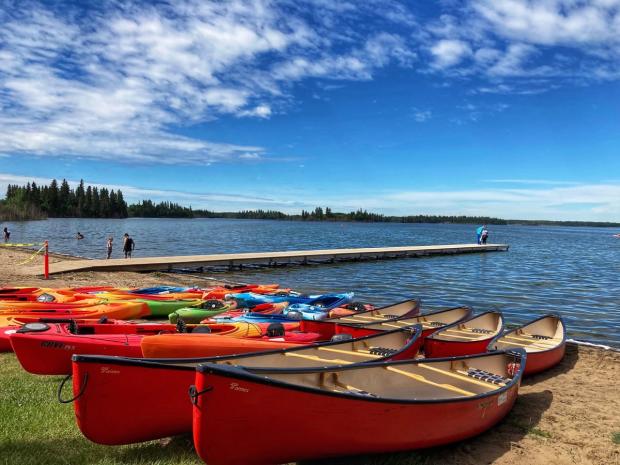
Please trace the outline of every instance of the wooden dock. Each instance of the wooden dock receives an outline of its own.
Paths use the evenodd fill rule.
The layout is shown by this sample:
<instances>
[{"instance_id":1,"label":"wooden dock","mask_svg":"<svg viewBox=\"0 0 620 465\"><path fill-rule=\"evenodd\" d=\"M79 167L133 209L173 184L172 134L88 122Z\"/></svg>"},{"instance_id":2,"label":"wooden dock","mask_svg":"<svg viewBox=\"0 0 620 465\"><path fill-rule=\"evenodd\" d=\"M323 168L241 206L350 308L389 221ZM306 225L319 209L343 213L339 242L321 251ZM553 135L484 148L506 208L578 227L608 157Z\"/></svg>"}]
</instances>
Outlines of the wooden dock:
<instances>
[{"instance_id":1,"label":"wooden dock","mask_svg":"<svg viewBox=\"0 0 620 465\"><path fill-rule=\"evenodd\" d=\"M504 244L490 244L484 245L468 244L415 246L370 248L338 249L246 253L158 257L138 257L130 259L102 259L62 261L50 264L50 274L89 271L118 271L195 270L202 271L215 268L240 269L246 266L261 266L270 267L292 265L305 265L323 263L417 257L503 251L507 251L509 246ZM42 266L24 268L24 274L33 275L42 275Z\"/></svg>"}]
</instances>

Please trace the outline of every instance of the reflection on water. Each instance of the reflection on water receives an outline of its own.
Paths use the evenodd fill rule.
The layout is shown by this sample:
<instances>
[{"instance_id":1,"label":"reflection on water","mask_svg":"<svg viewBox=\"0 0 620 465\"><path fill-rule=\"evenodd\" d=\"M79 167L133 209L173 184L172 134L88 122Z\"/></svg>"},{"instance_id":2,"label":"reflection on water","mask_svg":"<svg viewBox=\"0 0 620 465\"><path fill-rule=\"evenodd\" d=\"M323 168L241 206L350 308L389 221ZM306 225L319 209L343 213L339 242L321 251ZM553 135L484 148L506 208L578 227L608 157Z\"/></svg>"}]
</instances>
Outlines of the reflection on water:
<instances>
[{"instance_id":1,"label":"reflection on water","mask_svg":"<svg viewBox=\"0 0 620 465\"><path fill-rule=\"evenodd\" d=\"M222 278L248 282L275 282L304 291L355 291L359 299L381 304L412 296L419 296L428 308L465 303L480 311L494 309L502 310L510 323L522 323L535 316L550 312L559 312L566 318L571 337L620 347L620 240L611 236L618 230L605 228L490 226L490 241L510 244L510 251L506 253L477 254L257 270L221 274ZM143 219L109 220L55 219L44 221L8 224L15 242L49 240L54 251L103 259L107 235L113 235L116 241L113 257L121 257L121 235L128 231L136 240L135 256L151 256L327 248L469 243L475 241L475 226L465 225L324 223L248 220L203 220ZM86 236L83 241L74 240L77 230Z\"/></svg>"}]
</instances>

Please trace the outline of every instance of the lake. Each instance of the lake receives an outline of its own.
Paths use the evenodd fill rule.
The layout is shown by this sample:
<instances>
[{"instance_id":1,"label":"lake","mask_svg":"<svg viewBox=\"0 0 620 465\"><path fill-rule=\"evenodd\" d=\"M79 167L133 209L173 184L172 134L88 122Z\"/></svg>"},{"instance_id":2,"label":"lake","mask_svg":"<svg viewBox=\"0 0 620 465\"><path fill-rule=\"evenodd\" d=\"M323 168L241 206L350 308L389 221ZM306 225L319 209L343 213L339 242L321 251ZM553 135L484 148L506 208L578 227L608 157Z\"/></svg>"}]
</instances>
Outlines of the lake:
<instances>
[{"instance_id":1,"label":"lake","mask_svg":"<svg viewBox=\"0 0 620 465\"><path fill-rule=\"evenodd\" d=\"M385 304L413 296L421 298L424 307L428 309L466 304L478 311L501 310L509 323L519 324L545 313L558 312L565 317L571 338L620 348L620 240L611 236L619 230L610 228L507 226L490 226L490 243L507 243L511 249L507 252L295 267L217 273L223 279L246 282L274 282L306 292L326 292L355 291L357 300L365 300L377 304ZM103 259L107 235L113 235L115 242L114 257L121 257L122 234L127 232L134 237L136 244L135 256L152 256L351 247L367 247L471 243L475 241L475 226L438 224L336 223L214 219L132 219L123 220L53 219L42 221L4 223L12 232L12 242L37 242L48 239L51 251ZM86 237L80 242L74 238L78 230Z\"/></svg>"}]
</instances>

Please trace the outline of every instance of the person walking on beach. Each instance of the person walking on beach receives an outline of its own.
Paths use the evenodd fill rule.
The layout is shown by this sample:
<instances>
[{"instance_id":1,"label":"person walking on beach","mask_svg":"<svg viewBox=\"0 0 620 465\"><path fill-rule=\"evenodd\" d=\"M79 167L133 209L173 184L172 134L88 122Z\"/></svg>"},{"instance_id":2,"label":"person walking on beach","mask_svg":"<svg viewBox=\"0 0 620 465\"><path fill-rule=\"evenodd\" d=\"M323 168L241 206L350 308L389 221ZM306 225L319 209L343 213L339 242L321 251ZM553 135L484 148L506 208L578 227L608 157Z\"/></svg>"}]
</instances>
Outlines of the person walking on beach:
<instances>
[{"instance_id":1,"label":"person walking on beach","mask_svg":"<svg viewBox=\"0 0 620 465\"><path fill-rule=\"evenodd\" d=\"M486 229L486 225L485 225L478 227L476 230L477 240L477 244L480 245L481 243L481 238L483 230Z\"/></svg>"},{"instance_id":2,"label":"person walking on beach","mask_svg":"<svg viewBox=\"0 0 620 465\"><path fill-rule=\"evenodd\" d=\"M488 237L488 231L485 224L483 231L482 229L481 237L481 241L482 245L486 245L486 244Z\"/></svg>"},{"instance_id":3,"label":"person walking on beach","mask_svg":"<svg viewBox=\"0 0 620 465\"><path fill-rule=\"evenodd\" d=\"M7 227L4 227L3 231L4 239L5 242L8 242L10 238L10 232Z\"/></svg>"},{"instance_id":4,"label":"person walking on beach","mask_svg":"<svg viewBox=\"0 0 620 465\"><path fill-rule=\"evenodd\" d=\"M124 236L123 249L125 256L125 258L131 258L132 252L133 251L135 247L135 243L133 239L127 234L129 233L125 233Z\"/></svg>"},{"instance_id":5,"label":"person walking on beach","mask_svg":"<svg viewBox=\"0 0 620 465\"><path fill-rule=\"evenodd\" d=\"M107 251L107 259L109 259L111 258L113 243L113 238L114 237L110 236L107 241L106 247Z\"/></svg>"}]
</instances>

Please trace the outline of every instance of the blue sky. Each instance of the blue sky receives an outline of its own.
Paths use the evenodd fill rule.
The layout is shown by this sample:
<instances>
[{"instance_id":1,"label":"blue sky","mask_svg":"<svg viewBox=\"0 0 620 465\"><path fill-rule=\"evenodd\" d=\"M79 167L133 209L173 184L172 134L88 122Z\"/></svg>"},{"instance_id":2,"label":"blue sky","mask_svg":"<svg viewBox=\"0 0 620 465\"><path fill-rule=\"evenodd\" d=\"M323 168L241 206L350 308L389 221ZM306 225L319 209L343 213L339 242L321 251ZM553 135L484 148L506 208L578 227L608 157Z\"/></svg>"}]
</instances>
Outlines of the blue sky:
<instances>
[{"instance_id":1,"label":"blue sky","mask_svg":"<svg viewBox=\"0 0 620 465\"><path fill-rule=\"evenodd\" d=\"M341 212L362 208L391 214L468 214L518 218L620 221L620 0L488 0L409 2L307 0L209 2L194 0L163 2L38 2L0 0L0 190L8 183L46 182L53 177L121 188L130 200L145 198L173 200L196 207L223 210L267 208L293 212L323 204Z\"/></svg>"}]
</instances>

